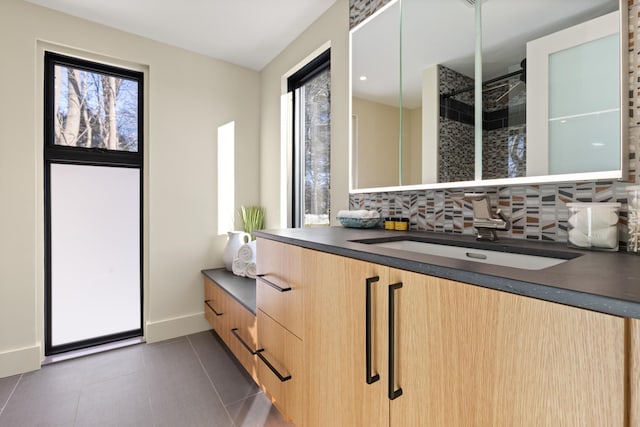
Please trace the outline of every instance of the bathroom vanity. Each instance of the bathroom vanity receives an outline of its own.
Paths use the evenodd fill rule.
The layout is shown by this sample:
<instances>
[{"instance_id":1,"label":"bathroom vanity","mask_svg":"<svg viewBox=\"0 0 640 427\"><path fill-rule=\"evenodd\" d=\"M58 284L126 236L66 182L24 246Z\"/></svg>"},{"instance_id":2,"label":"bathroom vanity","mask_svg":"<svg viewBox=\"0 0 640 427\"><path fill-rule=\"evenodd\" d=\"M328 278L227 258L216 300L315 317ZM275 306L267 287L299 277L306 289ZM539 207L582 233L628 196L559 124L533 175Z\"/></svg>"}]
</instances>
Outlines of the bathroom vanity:
<instances>
[{"instance_id":1,"label":"bathroom vanity","mask_svg":"<svg viewBox=\"0 0 640 427\"><path fill-rule=\"evenodd\" d=\"M566 245L521 241L476 242L472 236L335 228L314 228L258 232L257 341L279 373L279 379L271 368L259 371L258 380L277 406L299 426L522 425L637 426L640 422L640 274L637 257L623 253L598 253L568 249ZM378 244L392 241L409 241L468 248L470 254L485 250L560 259L551 267L517 268L424 253L409 246L400 249Z\"/></svg>"}]
</instances>

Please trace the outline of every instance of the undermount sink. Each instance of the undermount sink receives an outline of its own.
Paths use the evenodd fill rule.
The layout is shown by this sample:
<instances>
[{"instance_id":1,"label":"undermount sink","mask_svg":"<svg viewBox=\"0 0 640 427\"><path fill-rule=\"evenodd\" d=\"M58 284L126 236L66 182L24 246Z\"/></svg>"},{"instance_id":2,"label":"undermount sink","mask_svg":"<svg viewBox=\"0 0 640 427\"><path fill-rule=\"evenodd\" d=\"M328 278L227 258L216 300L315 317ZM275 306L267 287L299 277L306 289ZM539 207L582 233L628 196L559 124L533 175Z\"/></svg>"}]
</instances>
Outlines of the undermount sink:
<instances>
[{"instance_id":1,"label":"undermount sink","mask_svg":"<svg viewBox=\"0 0 640 427\"><path fill-rule=\"evenodd\" d=\"M571 252L550 251L546 252L540 251L536 254L526 253L524 248L506 251L505 246L500 246L501 250L492 250L475 247L481 244L467 245L463 242L444 242L415 237L411 239L405 236L401 239L383 238L354 240L354 242L368 244L378 247L397 250L474 262L530 270L542 270L562 263L581 255Z\"/></svg>"}]
</instances>

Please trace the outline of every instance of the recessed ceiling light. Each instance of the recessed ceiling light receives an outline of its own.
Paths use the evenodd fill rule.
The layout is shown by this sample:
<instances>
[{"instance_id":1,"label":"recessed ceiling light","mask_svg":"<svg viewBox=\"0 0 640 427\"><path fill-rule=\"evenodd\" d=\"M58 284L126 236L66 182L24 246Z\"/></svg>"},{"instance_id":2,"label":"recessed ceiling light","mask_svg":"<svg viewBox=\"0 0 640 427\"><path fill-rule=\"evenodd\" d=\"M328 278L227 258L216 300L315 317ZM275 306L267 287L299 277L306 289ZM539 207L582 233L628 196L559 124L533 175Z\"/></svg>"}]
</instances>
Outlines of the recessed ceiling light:
<instances>
[{"instance_id":1,"label":"recessed ceiling light","mask_svg":"<svg viewBox=\"0 0 640 427\"><path fill-rule=\"evenodd\" d=\"M359 80L364 81L368 80L367 79L367 76L363 75L359 77Z\"/></svg>"},{"instance_id":2,"label":"recessed ceiling light","mask_svg":"<svg viewBox=\"0 0 640 427\"><path fill-rule=\"evenodd\" d=\"M602 142L593 142L591 145L595 147L601 147L606 145Z\"/></svg>"}]
</instances>

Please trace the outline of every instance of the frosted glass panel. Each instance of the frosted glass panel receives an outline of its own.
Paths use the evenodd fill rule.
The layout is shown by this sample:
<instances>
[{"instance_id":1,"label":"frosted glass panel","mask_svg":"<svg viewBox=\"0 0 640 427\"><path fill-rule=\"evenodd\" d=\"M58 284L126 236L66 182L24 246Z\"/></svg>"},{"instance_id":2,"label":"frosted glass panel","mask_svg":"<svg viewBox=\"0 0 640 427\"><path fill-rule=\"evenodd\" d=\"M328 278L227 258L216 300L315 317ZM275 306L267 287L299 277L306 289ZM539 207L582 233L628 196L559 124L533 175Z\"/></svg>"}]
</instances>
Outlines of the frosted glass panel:
<instances>
[{"instance_id":1,"label":"frosted glass panel","mask_svg":"<svg viewBox=\"0 0 640 427\"><path fill-rule=\"evenodd\" d=\"M140 296L140 170L132 168L51 164L51 321L53 346L141 328Z\"/></svg>"},{"instance_id":2,"label":"frosted glass panel","mask_svg":"<svg viewBox=\"0 0 640 427\"><path fill-rule=\"evenodd\" d=\"M581 116L570 118L564 120L550 121L549 126L550 139L549 162L550 173L576 173L611 170L616 170L620 168L620 120L618 111L589 116Z\"/></svg>"},{"instance_id":3,"label":"frosted glass panel","mask_svg":"<svg viewBox=\"0 0 640 427\"><path fill-rule=\"evenodd\" d=\"M549 173L554 174L588 172L620 169L619 50L619 36L615 34L569 48L549 55Z\"/></svg>"},{"instance_id":4,"label":"frosted glass panel","mask_svg":"<svg viewBox=\"0 0 640 427\"><path fill-rule=\"evenodd\" d=\"M549 56L549 116L551 120L566 116L594 113L600 110L619 109L619 38L616 34L554 53Z\"/></svg>"}]
</instances>

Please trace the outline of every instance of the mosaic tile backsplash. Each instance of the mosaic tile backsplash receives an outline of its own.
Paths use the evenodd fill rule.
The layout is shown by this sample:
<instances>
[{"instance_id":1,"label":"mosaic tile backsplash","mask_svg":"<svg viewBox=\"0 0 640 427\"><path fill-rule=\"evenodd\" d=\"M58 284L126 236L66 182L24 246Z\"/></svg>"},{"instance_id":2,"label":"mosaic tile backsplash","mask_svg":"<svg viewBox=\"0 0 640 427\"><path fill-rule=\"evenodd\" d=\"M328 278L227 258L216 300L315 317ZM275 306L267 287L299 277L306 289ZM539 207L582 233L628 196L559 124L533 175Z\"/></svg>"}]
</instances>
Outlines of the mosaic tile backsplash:
<instances>
[{"instance_id":1,"label":"mosaic tile backsplash","mask_svg":"<svg viewBox=\"0 0 640 427\"><path fill-rule=\"evenodd\" d=\"M640 52L638 48L640 35L640 0L629 0L629 11L629 169L628 182L603 181L491 187L474 187L459 189L418 190L349 194L350 209L374 209L379 211L383 217L392 216L409 218L411 230L451 233L473 234L471 203L462 200L465 192L484 192L490 195L493 206L501 208L512 220L512 230L498 233L504 237L549 241L566 242L569 212L565 203L577 201L586 202L621 202L620 221L621 225L620 236L626 236L627 206L626 187L632 183L640 183L640 98ZM350 7L352 27L374 12L373 5L380 7L388 1L365 1L351 0ZM362 11L368 15L361 19L353 14ZM621 237L621 251L627 246Z\"/></svg>"}]
</instances>

